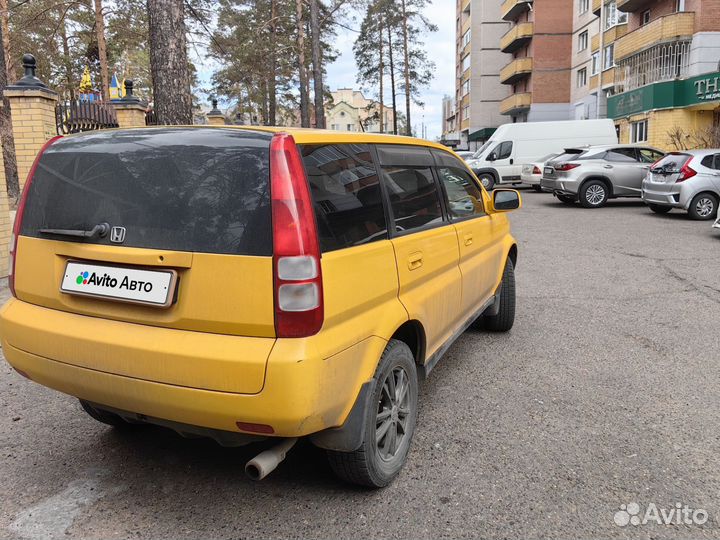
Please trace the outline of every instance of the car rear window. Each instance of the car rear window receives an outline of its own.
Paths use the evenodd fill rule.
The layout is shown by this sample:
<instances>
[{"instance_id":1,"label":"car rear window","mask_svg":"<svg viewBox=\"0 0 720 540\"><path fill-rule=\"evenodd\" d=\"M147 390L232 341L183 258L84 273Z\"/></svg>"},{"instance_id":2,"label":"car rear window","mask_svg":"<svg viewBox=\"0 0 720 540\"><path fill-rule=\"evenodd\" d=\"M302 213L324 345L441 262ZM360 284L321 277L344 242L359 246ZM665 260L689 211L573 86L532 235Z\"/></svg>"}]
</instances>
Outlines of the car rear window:
<instances>
[{"instance_id":1,"label":"car rear window","mask_svg":"<svg viewBox=\"0 0 720 540\"><path fill-rule=\"evenodd\" d=\"M47 149L41 158L29 192L21 231L22 235L70 241L79 241L70 237L45 234L40 229L74 229L89 230L101 223L126 228L125 246L240 255L267 256L272 255L272 240L269 179L269 146L272 135L236 129L185 128L153 128L118 131L107 131L61 139ZM80 240L87 243L110 244L108 237Z\"/></svg>"},{"instance_id":2,"label":"car rear window","mask_svg":"<svg viewBox=\"0 0 720 540\"><path fill-rule=\"evenodd\" d=\"M678 153L669 154L655 164L652 170L657 171L662 170L667 173L678 173L686 163L690 160L692 156L688 154Z\"/></svg>"}]
</instances>

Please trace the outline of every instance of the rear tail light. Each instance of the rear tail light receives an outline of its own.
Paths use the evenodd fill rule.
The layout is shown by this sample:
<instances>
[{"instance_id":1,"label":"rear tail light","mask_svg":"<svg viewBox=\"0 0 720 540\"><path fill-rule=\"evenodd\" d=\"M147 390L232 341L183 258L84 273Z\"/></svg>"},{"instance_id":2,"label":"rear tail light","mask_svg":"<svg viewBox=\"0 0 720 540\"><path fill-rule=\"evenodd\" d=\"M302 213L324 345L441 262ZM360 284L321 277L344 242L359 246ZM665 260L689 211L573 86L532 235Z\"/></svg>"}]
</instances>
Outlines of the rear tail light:
<instances>
[{"instance_id":1,"label":"rear tail light","mask_svg":"<svg viewBox=\"0 0 720 540\"><path fill-rule=\"evenodd\" d=\"M275 322L277 336L287 338L307 337L316 334L322 327L324 316L323 293L319 245L316 222L307 178L299 151L292 135L280 133L273 137L270 148L270 167L274 254Z\"/></svg>"},{"instance_id":2,"label":"rear tail light","mask_svg":"<svg viewBox=\"0 0 720 540\"><path fill-rule=\"evenodd\" d=\"M684 181L697 175L697 172L688 165L689 160L681 167L680 173L676 182L677 183Z\"/></svg>"},{"instance_id":3,"label":"rear tail light","mask_svg":"<svg viewBox=\"0 0 720 540\"><path fill-rule=\"evenodd\" d=\"M56 136L47 141L42 147L38 153L32 165L27 177L18 205L9 244L9 264L8 285L12 295L16 298L15 285L15 264L17 257L17 245L28 195L34 175L36 171L41 157L45 150L63 136Z\"/></svg>"},{"instance_id":4,"label":"rear tail light","mask_svg":"<svg viewBox=\"0 0 720 540\"><path fill-rule=\"evenodd\" d=\"M537 175L542 174L542 173L541 169L537 166L535 166L534 165L532 174Z\"/></svg>"},{"instance_id":5,"label":"rear tail light","mask_svg":"<svg viewBox=\"0 0 720 540\"><path fill-rule=\"evenodd\" d=\"M557 171L563 171L561 172L569 171L576 168L580 166L580 164L578 163L562 163L555 166L553 167Z\"/></svg>"}]
</instances>

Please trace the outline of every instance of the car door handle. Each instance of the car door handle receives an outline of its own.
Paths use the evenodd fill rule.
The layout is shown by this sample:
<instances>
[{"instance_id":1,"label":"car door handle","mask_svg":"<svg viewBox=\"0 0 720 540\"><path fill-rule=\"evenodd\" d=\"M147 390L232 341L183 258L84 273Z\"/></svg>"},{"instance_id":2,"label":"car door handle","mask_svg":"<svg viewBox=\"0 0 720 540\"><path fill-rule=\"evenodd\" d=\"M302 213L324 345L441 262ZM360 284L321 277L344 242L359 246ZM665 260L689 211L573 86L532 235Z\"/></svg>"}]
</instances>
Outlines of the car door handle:
<instances>
[{"instance_id":1,"label":"car door handle","mask_svg":"<svg viewBox=\"0 0 720 540\"><path fill-rule=\"evenodd\" d=\"M607 164L603 166L606 169L611 169L614 167L611 165L607 165Z\"/></svg>"},{"instance_id":2,"label":"car door handle","mask_svg":"<svg viewBox=\"0 0 720 540\"><path fill-rule=\"evenodd\" d=\"M464 237L464 244L465 246L469 246L473 244L473 235L471 234L466 234Z\"/></svg>"},{"instance_id":3,"label":"car door handle","mask_svg":"<svg viewBox=\"0 0 720 540\"><path fill-rule=\"evenodd\" d=\"M409 255L408 260L408 269L412 271L419 268L423 266L423 256L422 252L416 252Z\"/></svg>"},{"instance_id":4,"label":"car door handle","mask_svg":"<svg viewBox=\"0 0 720 540\"><path fill-rule=\"evenodd\" d=\"M514 160L512 157L509 161L510 165L513 165L514 164Z\"/></svg>"}]
</instances>

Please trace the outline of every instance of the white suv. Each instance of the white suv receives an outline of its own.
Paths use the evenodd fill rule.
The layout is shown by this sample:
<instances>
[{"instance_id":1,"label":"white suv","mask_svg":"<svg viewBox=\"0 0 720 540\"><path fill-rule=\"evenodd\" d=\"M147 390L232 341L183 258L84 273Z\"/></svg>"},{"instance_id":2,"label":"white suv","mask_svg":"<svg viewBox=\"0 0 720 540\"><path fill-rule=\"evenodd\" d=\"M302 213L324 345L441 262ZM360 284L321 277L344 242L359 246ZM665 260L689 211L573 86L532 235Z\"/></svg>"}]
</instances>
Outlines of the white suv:
<instances>
[{"instance_id":1,"label":"white suv","mask_svg":"<svg viewBox=\"0 0 720 540\"><path fill-rule=\"evenodd\" d=\"M697 220L710 220L717 216L720 197L720 150L716 149L676 152L669 154L652 166L643 182L641 194L643 200L655 213L666 213L675 208L686 210L691 218Z\"/></svg>"}]
</instances>

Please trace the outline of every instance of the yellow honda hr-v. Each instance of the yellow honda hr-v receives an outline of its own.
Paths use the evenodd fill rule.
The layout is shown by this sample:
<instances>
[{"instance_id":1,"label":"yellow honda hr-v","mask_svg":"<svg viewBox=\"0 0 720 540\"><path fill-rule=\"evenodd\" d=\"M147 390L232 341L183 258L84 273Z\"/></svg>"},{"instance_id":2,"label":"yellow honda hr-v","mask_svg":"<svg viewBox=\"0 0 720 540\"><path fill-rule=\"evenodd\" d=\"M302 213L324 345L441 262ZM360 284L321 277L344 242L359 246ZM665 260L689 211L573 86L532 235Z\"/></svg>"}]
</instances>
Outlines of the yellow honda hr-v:
<instances>
[{"instance_id":1,"label":"yellow honda hr-v","mask_svg":"<svg viewBox=\"0 0 720 540\"><path fill-rule=\"evenodd\" d=\"M278 443L248 464L248 473L258 479L273 469L298 437L309 436L314 444L327 450L333 470L347 481L377 487L389 484L404 464L416 425L419 374L426 376L454 340L470 325L494 331L508 331L514 323L517 247L504 212L521 206L518 193L509 189L486 193L462 161L441 145L410 138L327 131L245 127L160 127L96 132L53 139L41 151L26 182L13 231L10 285L13 296L0 312L0 329L5 357L19 373L36 382L79 398L84 409L95 419L115 426L141 422L165 425L181 433L210 436L222 444L239 445L276 437Z\"/></svg>"}]
</instances>

